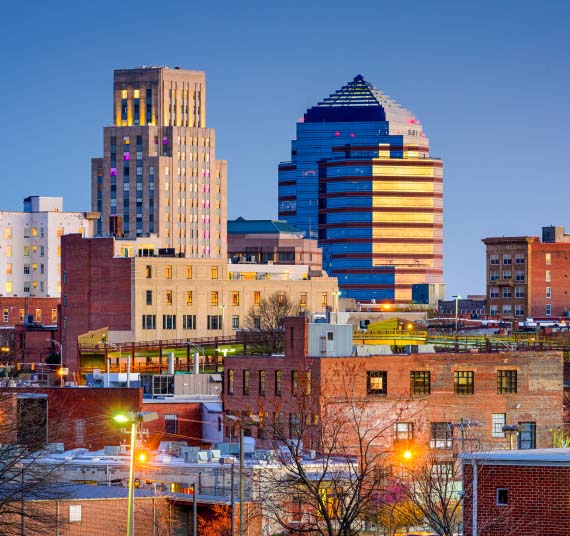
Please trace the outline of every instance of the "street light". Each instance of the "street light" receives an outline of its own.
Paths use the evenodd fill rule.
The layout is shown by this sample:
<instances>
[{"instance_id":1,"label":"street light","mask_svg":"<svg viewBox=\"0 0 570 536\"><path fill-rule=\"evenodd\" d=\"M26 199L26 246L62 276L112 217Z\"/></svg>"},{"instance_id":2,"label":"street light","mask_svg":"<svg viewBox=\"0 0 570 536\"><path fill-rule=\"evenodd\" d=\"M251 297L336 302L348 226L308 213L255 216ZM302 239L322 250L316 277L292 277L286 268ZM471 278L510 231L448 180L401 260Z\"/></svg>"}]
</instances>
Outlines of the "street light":
<instances>
[{"instance_id":1,"label":"street light","mask_svg":"<svg viewBox=\"0 0 570 536\"><path fill-rule=\"evenodd\" d=\"M453 295L452 298L455 299L455 334L457 337L458 333L458 305L460 298L461 300L461 295Z\"/></svg>"},{"instance_id":2,"label":"street light","mask_svg":"<svg viewBox=\"0 0 570 536\"><path fill-rule=\"evenodd\" d=\"M134 466L136 442L137 428L138 423L154 421L158 419L158 412L130 412L128 413L121 413L113 416L113 420L118 423L123 424L131 423L131 429L130 457L129 470L129 484L127 522L127 536L134 536Z\"/></svg>"},{"instance_id":3,"label":"street light","mask_svg":"<svg viewBox=\"0 0 570 536\"><path fill-rule=\"evenodd\" d=\"M224 354L224 359L227 358L227 354L230 353L234 353L236 350L233 348L216 348L216 351Z\"/></svg>"},{"instance_id":4,"label":"street light","mask_svg":"<svg viewBox=\"0 0 570 536\"><path fill-rule=\"evenodd\" d=\"M103 339L102 343L105 347L109 346L118 350L119 354L119 373L120 371L120 363L122 359L122 349L121 345L116 344L108 342ZM106 365L107 387L111 386L110 385L110 358L107 357L106 361ZM131 365L130 356L129 354L127 365L127 387L130 387L130 373Z\"/></svg>"},{"instance_id":5,"label":"street light","mask_svg":"<svg viewBox=\"0 0 570 536\"><path fill-rule=\"evenodd\" d=\"M239 470L239 535L244 536L244 510L243 506L244 500L244 426L255 426L259 424L259 417L255 415L250 415L247 421L233 415L226 415L225 418L237 424L239 429L239 459L240 463ZM232 501L232 528L234 521L234 506Z\"/></svg>"}]
</instances>

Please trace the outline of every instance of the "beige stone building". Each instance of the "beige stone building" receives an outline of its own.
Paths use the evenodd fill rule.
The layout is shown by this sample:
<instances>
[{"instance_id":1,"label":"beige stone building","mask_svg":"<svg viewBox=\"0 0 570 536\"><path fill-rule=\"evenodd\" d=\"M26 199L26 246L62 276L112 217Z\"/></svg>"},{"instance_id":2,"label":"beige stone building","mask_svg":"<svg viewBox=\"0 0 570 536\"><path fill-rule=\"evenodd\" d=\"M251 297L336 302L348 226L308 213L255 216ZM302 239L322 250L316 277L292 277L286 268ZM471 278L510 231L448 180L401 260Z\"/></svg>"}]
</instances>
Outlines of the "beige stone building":
<instances>
[{"instance_id":1,"label":"beige stone building","mask_svg":"<svg viewBox=\"0 0 570 536\"><path fill-rule=\"evenodd\" d=\"M132 238L157 234L160 238L162 248L173 249L177 255L198 258L226 258L226 238L227 162L216 159L214 130L206 127L206 92L204 72L162 67L142 67L115 71L113 93L113 125L104 128L104 156L92 159L92 208L102 214L96 228L99 235Z\"/></svg>"}]
</instances>

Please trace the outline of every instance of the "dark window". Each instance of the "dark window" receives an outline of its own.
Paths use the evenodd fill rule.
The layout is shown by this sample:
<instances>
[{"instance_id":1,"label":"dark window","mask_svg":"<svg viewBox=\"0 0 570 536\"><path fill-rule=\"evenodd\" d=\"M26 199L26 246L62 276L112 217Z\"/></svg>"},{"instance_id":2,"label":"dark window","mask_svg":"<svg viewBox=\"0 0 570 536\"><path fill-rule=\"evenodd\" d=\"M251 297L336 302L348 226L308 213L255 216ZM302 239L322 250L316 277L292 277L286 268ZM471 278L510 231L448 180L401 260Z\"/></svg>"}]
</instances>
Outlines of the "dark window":
<instances>
[{"instance_id":1,"label":"dark window","mask_svg":"<svg viewBox=\"0 0 570 536\"><path fill-rule=\"evenodd\" d=\"M243 395L249 395L249 385L250 371L248 370L244 370L243 373Z\"/></svg>"},{"instance_id":2,"label":"dark window","mask_svg":"<svg viewBox=\"0 0 570 536\"><path fill-rule=\"evenodd\" d=\"M145 330L152 330L156 329L156 315L142 315L142 329Z\"/></svg>"},{"instance_id":3,"label":"dark window","mask_svg":"<svg viewBox=\"0 0 570 536\"><path fill-rule=\"evenodd\" d=\"M536 422L520 422L519 425L520 427L518 441L518 449L532 449L536 448Z\"/></svg>"},{"instance_id":4,"label":"dark window","mask_svg":"<svg viewBox=\"0 0 570 536\"><path fill-rule=\"evenodd\" d=\"M281 394L282 372L280 370L276 370L275 373L275 396L281 396Z\"/></svg>"},{"instance_id":5,"label":"dark window","mask_svg":"<svg viewBox=\"0 0 570 536\"><path fill-rule=\"evenodd\" d=\"M174 414L166 414L165 417L165 433L168 434L178 434L178 415Z\"/></svg>"},{"instance_id":6,"label":"dark window","mask_svg":"<svg viewBox=\"0 0 570 536\"><path fill-rule=\"evenodd\" d=\"M474 394L474 371L454 371L454 392L457 394Z\"/></svg>"},{"instance_id":7,"label":"dark window","mask_svg":"<svg viewBox=\"0 0 570 536\"><path fill-rule=\"evenodd\" d=\"M266 374L264 370L260 370L259 373L259 395L261 396L265 396L265 384Z\"/></svg>"},{"instance_id":8,"label":"dark window","mask_svg":"<svg viewBox=\"0 0 570 536\"><path fill-rule=\"evenodd\" d=\"M146 293L146 305L152 305L152 290L147 290Z\"/></svg>"},{"instance_id":9,"label":"dark window","mask_svg":"<svg viewBox=\"0 0 570 536\"><path fill-rule=\"evenodd\" d=\"M508 505L508 489L502 488L497 488L496 493L496 504L500 506L504 506Z\"/></svg>"},{"instance_id":10,"label":"dark window","mask_svg":"<svg viewBox=\"0 0 570 536\"><path fill-rule=\"evenodd\" d=\"M430 447L436 449L451 449L453 445L453 428L451 422L432 422L430 425Z\"/></svg>"},{"instance_id":11,"label":"dark window","mask_svg":"<svg viewBox=\"0 0 570 536\"><path fill-rule=\"evenodd\" d=\"M152 278L152 266L150 265L146 265L145 272L146 278Z\"/></svg>"},{"instance_id":12,"label":"dark window","mask_svg":"<svg viewBox=\"0 0 570 536\"><path fill-rule=\"evenodd\" d=\"M293 438L299 435L301 431L300 423L301 423L300 417L299 415L294 413L290 413L289 416L289 435L292 439Z\"/></svg>"},{"instance_id":13,"label":"dark window","mask_svg":"<svg viewBox=\"0 0 570 536\"><path fill-rule=\"evenodd\" d=\"M208 315L207 320L207 329L210 330L218 330L222 329L222 316L220 315Z\"/></svg>"},{"instance_id":14,"label":"dark window","mask_svg":"<svg viewBox=\"0 0 570 536\"><path fill-rule=\"evenodd\" d=\"M411 394L430 394L431 390L431 378L430 371L410 371L410 390Z\"/></svg>"},{"instance_id":15,"label":"dark window","mask_svg":"<svg viewBox=\"0 0 570 536\"><path fill-rule=\"evenodd\" d=\"M298 385L298 376L297 371L291 371L291 394L295 395L297 393Z\"/></svg>"},{"instance_id":16,"label":"dark window","mask_svg":"<svg viewBox=\"0 0 570 536\"><path fill-rule=\"evenodd\" d=\"M234 370L230 369L228 371L228 395L233 395L234 393Z\"/></svg>"},{"instance_id":17,"label":"dark window","mask_svg":"<svg viewBox=\"0 0 570 536\"><path fill-rule=\"evenodd\" d=\"M163 326L162 326L164 330L175 330L176 328L176 315L163 315Z\"/></svg>"},{"instance_id":18,"label":"dark window","mask_svg":"<svg viewBox=\"0 0 570 536\"><path fill-rule=\"evenodd\" d=\"M504 394L517 393L517 370L497 370L497 394Z\"/></svg>"},{"instance_id":19,"label":"dark window","mask_svg":"<svg viewBox=\"0 0 570 536\"><path fill-rule=\"evenodd\" d=\"M387 395L387 371L367 371L367 393L377 395Z\"/></svg>"},{"instance_id":20,"label":"dark window","mask_svg":"<svg viewBox=\"0 0 570 536\"><path fill-rule=\"evenodd\" d=\"M188 330L195 330L196 328L196 315L183 315L183 329Z\"/></svg>"}]
</instances>

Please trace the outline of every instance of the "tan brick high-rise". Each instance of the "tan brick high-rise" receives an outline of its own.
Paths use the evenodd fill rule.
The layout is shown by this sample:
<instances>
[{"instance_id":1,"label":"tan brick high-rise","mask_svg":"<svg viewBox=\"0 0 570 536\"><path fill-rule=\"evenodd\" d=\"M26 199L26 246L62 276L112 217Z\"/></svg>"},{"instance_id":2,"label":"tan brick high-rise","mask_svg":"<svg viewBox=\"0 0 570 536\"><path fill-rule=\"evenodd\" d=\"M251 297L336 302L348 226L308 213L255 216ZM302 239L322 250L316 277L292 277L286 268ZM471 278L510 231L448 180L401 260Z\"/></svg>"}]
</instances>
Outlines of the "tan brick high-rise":
<instances>
[{"instance_id":1,"label":"tan brick high-rise","mask_svg":"<svg viewBox=\"0 0 570 536\"><path fill-rule=\"evenodd\" d=\"M215 130L206 127L206 93L204 72L162 67L142 67L115 71L113 93L113 126L104 127L104 157L92 159L92 208L102 214L97 228L98 234L132 238L156 234L161 238L161 247L174 249L180 256L200 258L226 258L226 208L227 162L215 158Z\"/></svg>"}]
</instances>

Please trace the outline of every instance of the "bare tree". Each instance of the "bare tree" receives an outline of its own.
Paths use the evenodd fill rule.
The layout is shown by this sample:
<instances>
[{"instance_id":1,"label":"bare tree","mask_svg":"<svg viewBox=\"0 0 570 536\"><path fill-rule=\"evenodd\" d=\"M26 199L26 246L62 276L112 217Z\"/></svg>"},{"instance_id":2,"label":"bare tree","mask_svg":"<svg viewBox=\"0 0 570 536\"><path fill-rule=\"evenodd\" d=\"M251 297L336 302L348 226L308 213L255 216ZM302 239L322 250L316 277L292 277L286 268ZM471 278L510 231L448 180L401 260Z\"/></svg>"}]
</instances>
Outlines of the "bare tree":
<instances>
[{"instance_id":1,"label":"bare tree","mask_svg":"<svg viewBox=\"0 0 570 536\"><path fill-rule=\"evenodd\" d=\"M287 293L283 292L275 292L266 298L262 298L258 306L253 306L249 311L245 321L246 328L255 332L257 341L258 351L264 353L281 353L284 349L284 328L285 318L296 314L298 310L298 306L293 302Z\"/></svg>"}]
</instances>

